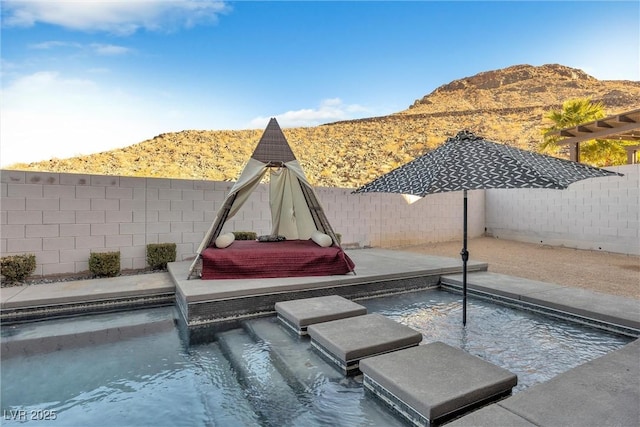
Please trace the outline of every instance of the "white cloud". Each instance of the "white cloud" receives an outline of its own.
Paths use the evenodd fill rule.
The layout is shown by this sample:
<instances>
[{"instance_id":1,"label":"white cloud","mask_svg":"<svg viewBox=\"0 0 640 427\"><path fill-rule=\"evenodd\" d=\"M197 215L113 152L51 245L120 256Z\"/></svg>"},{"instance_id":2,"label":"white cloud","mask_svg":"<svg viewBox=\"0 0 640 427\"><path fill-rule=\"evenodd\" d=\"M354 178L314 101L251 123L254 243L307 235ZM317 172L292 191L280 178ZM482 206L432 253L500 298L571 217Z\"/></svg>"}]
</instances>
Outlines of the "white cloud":
<instances>
[{"instance_id":1,"label":"white cloud","mask_svg":"<svg viewBox=\"0 0 640 427\"><path fill-rule=\"evenodd\" d=\"M189 28L199 24L216 22L218 15L227 12L230 8L223 1L183 0L93 0L71 1L29 0L3 0L3 27L30 27L40 23L51 24L74 30L93 32L103 31L119 35L130 35L141 29L153 31L171 31L183 27Z\"/></svg>"},{"instance_id":2,"label":"white cloud","mask_svg":"<svg viewBox=\"0 0 640 427\"><path fill-rule=\"evenodd\" d=\"M98 55L109 56L123 55L132 52L132 49L122 46L115 45L109 44L103 44L95 43L90 45L90 46Z\"/></svg>"},{"instance_id":3,"label":"white cloud","mask_svg":"<svg viewBox=\"0 0 640 427\"><path fill-rule=\"evenodd\" d=\"M31 49L45 50L57 48L71 47L74 48L79 48L82 46L78 43L66 42L62 41L50 40L52 41L47 41L39 43L31 44L28 47Z\"/></svg>"},{"instance_id":4,"label":"white cloud","mask_svg":"<svg viewBox=\"0 0 640 427\"><path fill-rule=\"evenodd\" d=\"M0 131L0 164L4 166L19 162L25 163L53 158L62 158L83 154L88 154L126 146L145 140L164 131L168 124L165 117L152 107L153 102L132 95L123 90L102 87L98 82L86 79L67 78L55 72L44 71L21 77L11 82L1 94L3 101L1 114L2 124Z\"/></svg>"},{"instance_id":5,"label":"white cloud","mask_svg":"<svg viewBox=\"0 0 640 427\"><path fill-rule=\"evenodd\" d=\"M89 50L98 55L105 56L112 56L128 54L133 52L135 50L124 46L109 44L94 43L87 45L79 43L52 40L28 45L29 49L44 50L48 50L60 48L71 48L81 50Z\"/></svg>"},{"instance_id":6,"label":"white cloud","mask_svg":"<svg viewBox=\"0 0 640 427\"><path fill-rule=\"evenodd\" d=\"M357 115L368 112L366 108L356 104L345 105L340 98L324 99L316 109L305 109L289 111L275 116L281 127L302 127L315 126L329 122L352 119ZM255 117L247 127L254 128L262 128L268 123L269 118L265 117Z\"/></svg>"}]
</instances>

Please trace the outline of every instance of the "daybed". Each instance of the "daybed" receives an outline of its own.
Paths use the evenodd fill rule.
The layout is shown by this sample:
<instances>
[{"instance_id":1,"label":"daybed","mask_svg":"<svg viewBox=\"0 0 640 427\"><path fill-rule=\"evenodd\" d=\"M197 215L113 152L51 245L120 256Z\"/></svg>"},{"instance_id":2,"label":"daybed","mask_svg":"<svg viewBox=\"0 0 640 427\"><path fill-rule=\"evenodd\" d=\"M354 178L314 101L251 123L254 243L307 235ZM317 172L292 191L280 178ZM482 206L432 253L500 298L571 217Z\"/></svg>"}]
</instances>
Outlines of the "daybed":
<instances>
[{"instance_id":1,"label":"daybed","mask_svg":"<svg viewBox=\"0 0 640 427\"><path fill-rule=\"evenodd\" d=\"M322 276L346 274L354 270L354 263L341 248L336 246L322 247L310 240L288 240L276 242L261 242L253 240L239 240L225 248L209 247L202 252L202 279L226 279Z\"/></svg>"}]
</instances>

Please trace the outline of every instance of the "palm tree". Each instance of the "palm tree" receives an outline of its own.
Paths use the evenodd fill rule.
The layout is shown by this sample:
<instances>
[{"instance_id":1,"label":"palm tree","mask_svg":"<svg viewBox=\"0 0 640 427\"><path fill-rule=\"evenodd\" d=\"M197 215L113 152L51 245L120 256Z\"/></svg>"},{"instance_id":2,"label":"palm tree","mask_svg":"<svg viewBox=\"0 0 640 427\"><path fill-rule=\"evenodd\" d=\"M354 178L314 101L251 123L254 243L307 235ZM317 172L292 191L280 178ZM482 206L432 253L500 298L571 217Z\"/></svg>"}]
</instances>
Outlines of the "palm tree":
<instances>
[{"instance_id":1,"label":"palm tree","mask_svg":"<svg viewBox=\"0 0 640 427\"><path fill-rule=\"evenodd\" d=\"M571 127L601 119L605 117L604 105L600 102L594 102L586 98L564 101L561 110L551 110L543 117L553 124L542 130L544 139L539 148L540 152L560 157L568 157L568 147L559 145L560 135L550 135L550 132ZM613 140L590 140L580 144L581 162L599 167L623 164L626 162L626 152L624 148L630 142Z\"/></svg>"}]
</instances>

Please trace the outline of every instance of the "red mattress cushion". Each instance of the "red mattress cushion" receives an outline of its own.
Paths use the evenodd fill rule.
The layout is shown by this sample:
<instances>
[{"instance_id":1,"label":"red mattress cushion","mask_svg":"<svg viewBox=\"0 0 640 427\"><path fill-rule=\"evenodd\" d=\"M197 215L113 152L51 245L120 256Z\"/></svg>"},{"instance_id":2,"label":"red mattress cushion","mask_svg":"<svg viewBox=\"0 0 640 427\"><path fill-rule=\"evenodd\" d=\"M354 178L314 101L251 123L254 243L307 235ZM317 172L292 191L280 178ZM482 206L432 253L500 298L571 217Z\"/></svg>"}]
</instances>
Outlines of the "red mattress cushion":
<instances>
[{"instance_id":1,"label":"red mattress cushion","mask_svg":"<svg viewBox=\"0 0 640 427\"><path fill-rule=\"evenodd\" d=\"M202 279L272 278L282 277L323 276L329 275L346 274L354 270L354 263L341 248L333 246L325 248L319 246L310 240L290 240L278 242L262 242L241 240L224 249L212 247L207 248L202 254Z\"/></svg>"}]
</instances>

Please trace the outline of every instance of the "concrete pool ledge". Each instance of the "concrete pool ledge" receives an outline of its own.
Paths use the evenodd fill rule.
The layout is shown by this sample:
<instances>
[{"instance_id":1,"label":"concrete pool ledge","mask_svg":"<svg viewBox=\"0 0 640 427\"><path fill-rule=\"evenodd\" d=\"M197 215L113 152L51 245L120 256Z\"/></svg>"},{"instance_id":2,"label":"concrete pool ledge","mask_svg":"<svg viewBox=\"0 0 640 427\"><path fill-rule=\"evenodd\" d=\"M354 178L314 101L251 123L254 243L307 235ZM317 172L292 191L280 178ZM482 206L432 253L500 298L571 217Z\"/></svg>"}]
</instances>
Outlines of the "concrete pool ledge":
<instances>
[{"instance_id":1,"label":"concrete pool ledge","mask_svg":"<svg viewBox=\"0 0 640 427\"><path fill-rule=\"evenodd\" d=\"M87 314L135 308L142 306L149 307L174 304L175 286L167 272L153 273L52 283L11 287L5 287L0 290L0 318L3 323L44 319L77 314Z\"/></svg>"},{"instance_id":2,"label":"concrete pool ledge","mask_svg":"<svg viewBox=\"0 0 640 427\"><path fill-rule=\"evenodd\" d=\"M206 280L187 280L188 274L189 262L168 263L168 270L176 284L176 303L184 323L189 330L244 318L275 314L274 306L278 302L297 299L336 295L351 299L363 298L438 287L441 275L462 272L462 262L457 259L425 255L395 250L379 249L348 250L349 257L354 261L356 274L306 277ZM468 261L468 271L485 271L488 267L486 262Z\"/></svg>"},{"instance_id":3,"label":"concrete pool ledge","mask_svg":"<svg viewBox=\"0 0 640 427\"><path fill-rule=\"evenodd\" d=\"M468 273L467 282L468 292L478 295L482 294L501 297L521 302L528 305L544 308L542 311L551 313L555 311L591 320L597 323L605 323L630 329L627 334L637 337L640 336L640 301L634 299L590 291L583 289L536 281L484 271ZM462 274L442 275L440 284L444 287L460 289L462 285Z\"/></svg>"}]
</instances>

